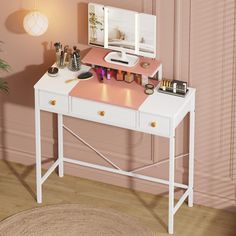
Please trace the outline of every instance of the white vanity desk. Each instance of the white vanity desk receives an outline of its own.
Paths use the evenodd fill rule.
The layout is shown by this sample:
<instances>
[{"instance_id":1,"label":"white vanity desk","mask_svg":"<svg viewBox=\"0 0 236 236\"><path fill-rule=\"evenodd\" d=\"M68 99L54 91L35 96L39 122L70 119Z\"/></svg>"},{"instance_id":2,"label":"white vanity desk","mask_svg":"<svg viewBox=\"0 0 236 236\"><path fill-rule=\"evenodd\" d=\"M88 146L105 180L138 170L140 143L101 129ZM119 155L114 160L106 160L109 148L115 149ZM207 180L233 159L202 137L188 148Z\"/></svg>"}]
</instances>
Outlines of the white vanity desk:
<instances>
[{"instance_id":1,"label":"white vanity desk","mask_svg":"<svg viewBox=\"0 0 236 236\"><path fill-rule=\"evenodd\" d=\"M85 167L98 169L141 179L148 181L164 184L169 186L169 203L168 232L173 235L174 223L174 215L184 201L188 198L188 206L193 207L193 201L194 147L195 100L195 89L191 88L185 98L178 97L159 93L155 90L154 94L147 97L140 107L136 110L105 103L70 96L69 94L76 84L82 82L74 81L70 83L65 83L66 80L75 78L78 73L72 72L67 69L62 69L57 77L50 77L46 74L39 80L35 86L35 111L36 133L36 160L37 202L42 203L42 185L49 175L58 167L59 169L59 176L63 177L64 172L62 163L67 162L80 165ZM63 115L92 121L160 136L169 138L169 180L165 180L138 174L138 170L129 172L122 170L108 159L96 150L97 153L105 160L111 164L111 168L71 159L64 157L63 152L63 129L66 129L81 140L82 139L66 127L63 123ZM58 117L58 158L43 177L41 171L41 144L40 121L40 110L56 113ZM189 111L190 115L189 150L189 174L188 185L174 182L175 166L175 129L184 118ZM182 188L186 191L175 206L174 204L174 187Z\"/></svg>"}]
</instances>

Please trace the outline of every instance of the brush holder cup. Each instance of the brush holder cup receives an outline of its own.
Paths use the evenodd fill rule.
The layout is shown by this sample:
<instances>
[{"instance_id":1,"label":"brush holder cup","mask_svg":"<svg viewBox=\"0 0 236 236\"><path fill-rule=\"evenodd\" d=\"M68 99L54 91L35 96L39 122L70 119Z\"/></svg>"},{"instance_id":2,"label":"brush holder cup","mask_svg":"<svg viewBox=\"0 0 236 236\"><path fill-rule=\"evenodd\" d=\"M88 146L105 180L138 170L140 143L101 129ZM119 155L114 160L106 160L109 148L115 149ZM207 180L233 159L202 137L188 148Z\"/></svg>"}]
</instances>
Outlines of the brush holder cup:
<instances>
[{"instance_id":1,"label":"brush holder cup","mask_svg":"<svg viewBox=\"0 0 236 236\"><path fill-rule=\"evenodd\" d=\"M56 55L56 66L61 69L65 68L66 66L66 60L64 59L67 59L57 54Z\"/></svg>"},{"instance_id":2,"label":"brush holder cup","mask_svg":"<svg viewBox=\"0 0 236 236\"><path fill-rule=\"evenodd\" d=\"M68 69L72 71L76 71L80 70L81 66L81 62L80 57L70 57L68 65Z\"/></svg>"}]
</instances>

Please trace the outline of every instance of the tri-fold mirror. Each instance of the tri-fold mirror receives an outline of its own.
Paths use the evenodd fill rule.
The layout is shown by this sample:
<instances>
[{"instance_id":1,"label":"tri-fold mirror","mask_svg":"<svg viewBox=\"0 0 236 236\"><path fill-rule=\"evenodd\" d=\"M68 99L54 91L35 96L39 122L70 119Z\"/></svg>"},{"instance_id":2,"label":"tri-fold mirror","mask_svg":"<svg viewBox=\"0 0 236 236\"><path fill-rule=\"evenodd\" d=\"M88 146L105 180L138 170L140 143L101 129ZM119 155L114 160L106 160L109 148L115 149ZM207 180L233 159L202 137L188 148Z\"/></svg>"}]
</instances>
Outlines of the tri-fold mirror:
<instances>
[{"instance_id":1,"label":"tri-fold mirror","mask_svg":"<svg viewBox=\"0 0 236 236\"><path fill-rule=\"evenodd\" d=\"M90 45L98 46L108 48L113 50L122 51L133 54L154 58L156 57L156 16L118 8L91 3L88 3L88 37Z\"/></svg>"}]
</instances>

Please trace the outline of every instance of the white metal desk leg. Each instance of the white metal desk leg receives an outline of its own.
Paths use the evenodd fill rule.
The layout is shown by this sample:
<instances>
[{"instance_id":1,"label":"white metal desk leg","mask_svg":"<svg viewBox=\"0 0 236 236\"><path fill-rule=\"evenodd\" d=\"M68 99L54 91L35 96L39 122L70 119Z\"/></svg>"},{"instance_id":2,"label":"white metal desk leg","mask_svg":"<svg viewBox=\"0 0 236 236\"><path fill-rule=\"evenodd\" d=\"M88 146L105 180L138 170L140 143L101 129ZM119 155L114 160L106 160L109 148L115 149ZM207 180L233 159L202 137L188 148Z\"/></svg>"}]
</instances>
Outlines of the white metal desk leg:
<instances>
[{"instance_id":1,"label":"white metal desk leg","mask_svg":"<svg viewBox=\"0 0 236 236\"><path fill-rule=\"evenodd\" d=\"M63 157L63 116L62 114L58 114L58 157L60 161L59 162L59 168L58 166L59 170L58 170L59 172L59 177L63 177L64 176L64 172Z\"/></svg>"},{"instance_id":2,"label":"white metal desk leg","mask_svg":"<svg viewBox=\"0 0 236 236\"><path fill-rule=\"evenodd\" d=\"M42 185L41 180L42 176L41 169L41 139L40 120L40 112L38 100L38 92L35 92L35 128L36 146L36 187L37 201L38 203L42 203Z\"/></svg>"},{"instance_id":3,"label":"white metal desk leg","mask_svg":"<svg viewBox=\"0 0 236 236\"><path fill-rule=\"evenodd\" d=\"M169 160L170 158L169 165L169 206L168 223L168 230L169 234L173 234L174 228L174 183L175 165L175 136L174 136L170 138L169 143Z\"/></svg>"},{"instance_id":4,"label":"white metal desk leg","mask_svg":"<svg viewBox=\"0 0 236 236\"><path fill-rule=\"evenodd\" d=\"M189 193L188 202L188 206L191 207L193 206L193 189L194 171L194 142L195 124L195 110L191 110L190 113L190 121L189 138L189 184L188 182L190 192Z\"/></svg>"}]
</instances>

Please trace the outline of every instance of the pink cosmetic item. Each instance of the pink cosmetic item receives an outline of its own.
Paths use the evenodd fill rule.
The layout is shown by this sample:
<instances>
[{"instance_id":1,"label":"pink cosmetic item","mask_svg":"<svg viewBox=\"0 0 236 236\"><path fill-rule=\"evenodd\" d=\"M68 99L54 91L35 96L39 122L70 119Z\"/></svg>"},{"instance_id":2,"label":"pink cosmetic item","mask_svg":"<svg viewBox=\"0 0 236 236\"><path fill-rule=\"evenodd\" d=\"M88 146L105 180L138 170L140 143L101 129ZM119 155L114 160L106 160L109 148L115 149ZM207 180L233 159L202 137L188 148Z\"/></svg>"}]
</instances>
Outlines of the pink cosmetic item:
<instances>
[{"instance_id":1,"label":"pink cosmetic item","mask_svg":"<svg viewBox=\"0 0 236 236\"><path fill-rule=\"evenodd\" d=\"M103 80L106 78L106 69L102 67L101 70L101 76Z\"/></svg>"},{"instance_id":2,"label":"pink cosmetic item","mask_svg":"<svg viewBox=\"0 0 236 236\"><path fill-rule=\"evenodd\" d=\"M110 80L111 78L111 71L108 67L107 72L107 80Z\"/></svg>"},{"instance_id":3,"label":"pink cosmetic item","mask_svg":"<svg viewBox=\"0 0 236 236\"><path fill-rule=\"evenodd\" d=\"M116 76L116 80L121 81L123 81L124 80L124 76L122 71L120 70L118 70L118 72Z\"/></svg>"},{"instance_id":4,"label":"pink cosmetic item","mask_svg":"<svg viewBox=\"0 0 236 236\"><path fill-rule=\"evenodd\" d=\"M128 71L125 75L125 79L124 77L125 82L126 82L130 83L134 81L134 74L133 74L129 72Z\"/></svg>"},{"instance_id":5,"label":"pink cosmetic item","mask_svg":"<svg viewBox=\"0 0 236 236\"><path fill-rule=\"evenodd\" d=\"M141 85L142 78L140 74L135 74L134 78L135 76L135 82L140 85Z\"/></svg>"}]
</instances>

